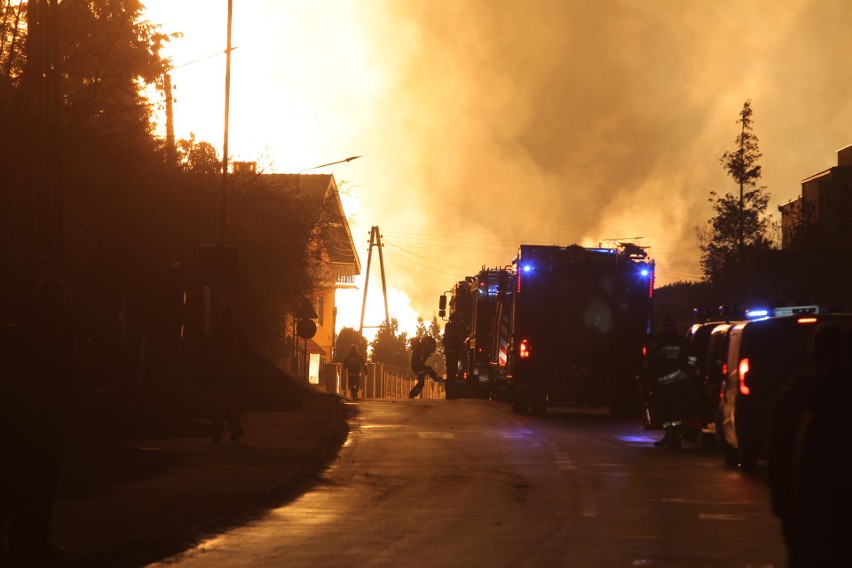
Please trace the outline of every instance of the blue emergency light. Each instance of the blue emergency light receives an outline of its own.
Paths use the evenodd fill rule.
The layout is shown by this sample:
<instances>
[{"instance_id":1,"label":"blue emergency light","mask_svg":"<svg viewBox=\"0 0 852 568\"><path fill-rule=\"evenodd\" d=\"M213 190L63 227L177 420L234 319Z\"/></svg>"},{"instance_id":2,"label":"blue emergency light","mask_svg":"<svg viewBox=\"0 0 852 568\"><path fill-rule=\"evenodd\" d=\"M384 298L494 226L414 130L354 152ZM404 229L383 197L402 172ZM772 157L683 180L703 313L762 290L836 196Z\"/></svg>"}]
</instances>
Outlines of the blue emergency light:
<instances>
[{"instance_id":1,"label":"blue emergency light","mask_svg":"<svg viewBox=\"0 0 852 568\"><path fill-rule=\"evenodd\" d=\"M523 265L522 269L524 273L525 272L529 272L533 270L533 267L530 265Z\"/></svg>"},{"instance_id":2,"label":"blue emergency light","mask_svg":"<svg viewBox=\"0 0 852 568\"><path fill-rule=\"evenodd\" d=\"M745 315L747 319L760 319L767 318L770 314L768 310L761 308L751 309L747 310Z\"/></svg>"}]
</instances>

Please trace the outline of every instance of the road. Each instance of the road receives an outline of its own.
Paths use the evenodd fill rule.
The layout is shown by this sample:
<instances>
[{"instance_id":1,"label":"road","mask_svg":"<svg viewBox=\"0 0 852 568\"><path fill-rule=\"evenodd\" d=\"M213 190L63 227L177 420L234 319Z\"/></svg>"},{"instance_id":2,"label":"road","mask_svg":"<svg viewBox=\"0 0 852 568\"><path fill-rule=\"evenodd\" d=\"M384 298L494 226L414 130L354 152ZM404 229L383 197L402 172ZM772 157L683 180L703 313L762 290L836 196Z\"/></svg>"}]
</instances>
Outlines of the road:
<instances>
[{"instance_id":1,"label":"road","mask_svg":"<svg viewBox=\"0 0 852 568\"><path fill-rule=\"evenodd\" d=\"M359 401L351 433L336 462L308 493L250 524L215 537L161 565L186 567L207 566L416 566L739 567L784 567L784 549L777 520L771 514L765 476L744 474L724 466L717 450L689 444L680 452L652 447L660 432L645 432L640 424L614 421L601 409L550 409L544 417L514 415L507 405L487 400L452 400Z\"/></svg>"}]
</instances>

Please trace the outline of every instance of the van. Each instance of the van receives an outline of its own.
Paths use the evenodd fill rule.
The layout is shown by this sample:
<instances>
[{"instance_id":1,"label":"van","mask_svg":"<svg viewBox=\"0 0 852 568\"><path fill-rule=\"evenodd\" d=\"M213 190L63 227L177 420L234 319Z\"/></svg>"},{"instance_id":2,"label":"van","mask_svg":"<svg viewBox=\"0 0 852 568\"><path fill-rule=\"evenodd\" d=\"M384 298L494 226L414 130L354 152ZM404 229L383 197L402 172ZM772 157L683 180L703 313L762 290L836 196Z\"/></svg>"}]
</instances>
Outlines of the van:
<instances>
[{"instance_id":1,"label":"van","mask_svg":"<svg viewBox=\"0 0 852 568\"><path fill-rule=\"evenodd\" d=\"M811 371L809 340L812 333L821 323L834 322L847 327L852 321L852 314L829 313L825 314L801 314L737 323L729 330L727 366L720 405L721 435L720 440L728 462L734 462L743 468L750 468L767 457L772 418L775 404L784 387L797 377Z\"/></svg>"}]
</instances>

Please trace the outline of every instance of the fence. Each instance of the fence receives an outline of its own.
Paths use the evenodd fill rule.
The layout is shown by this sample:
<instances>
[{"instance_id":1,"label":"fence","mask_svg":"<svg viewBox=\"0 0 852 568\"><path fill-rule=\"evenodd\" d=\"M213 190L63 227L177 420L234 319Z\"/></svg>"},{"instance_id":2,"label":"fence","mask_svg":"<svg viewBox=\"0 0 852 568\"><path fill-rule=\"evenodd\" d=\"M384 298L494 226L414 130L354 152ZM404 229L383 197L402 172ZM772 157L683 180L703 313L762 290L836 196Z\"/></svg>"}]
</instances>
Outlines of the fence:
<instances>
[{"instance_id":1,"label":"fence","mask_svg":"<svg viewBox=\"0 0 852 568\"><path fill-rule=\"evenodd\" d=\"M410 391L416 383L416 379L404 374L395 366L378 363L367 364L368 371L366 377L362 377L361 392L361 397L367 399L402 399L407 398ZM325 367L320 386L328 392L333 392L345 397L349 396L348 376L340 364L329 364ZM425 385L420 397L424 399L438 399L445 398L443 383L436 383L427 377Z\"/></svg>"}]
</instances>

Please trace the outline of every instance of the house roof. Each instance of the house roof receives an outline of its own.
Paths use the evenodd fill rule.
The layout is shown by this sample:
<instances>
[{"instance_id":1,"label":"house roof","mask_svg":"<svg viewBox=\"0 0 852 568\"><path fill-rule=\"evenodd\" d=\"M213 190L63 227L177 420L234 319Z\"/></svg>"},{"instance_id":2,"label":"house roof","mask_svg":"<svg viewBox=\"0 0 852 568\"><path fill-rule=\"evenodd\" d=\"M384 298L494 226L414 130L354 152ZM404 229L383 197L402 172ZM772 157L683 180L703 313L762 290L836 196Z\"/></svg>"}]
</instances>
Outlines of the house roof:
<instances>
[{"instance_id":1,"label":"house roof","mask_svg":"<svg viewBox=\"0 0 852 568\"><path fill-rule=\"evenodd\" d=\"M259 174L264 184L273 187L279 187L297 191L305 196L318 221L322 221L323 243L332 264L344 264L354 266L354 274L360 274L361 264L333 175L317 174Z\"/></svg>"}]
</instances>

